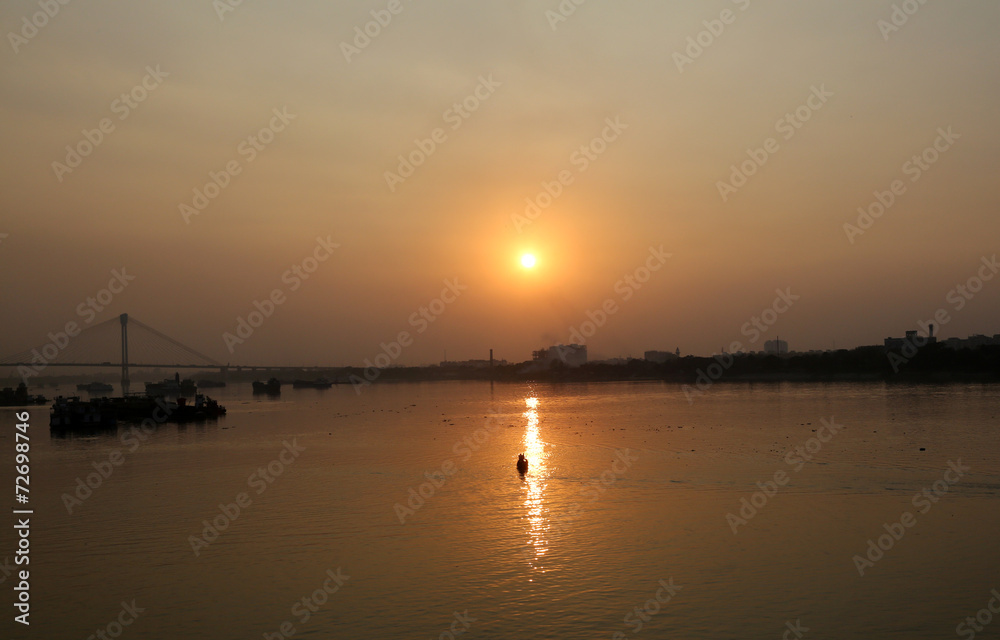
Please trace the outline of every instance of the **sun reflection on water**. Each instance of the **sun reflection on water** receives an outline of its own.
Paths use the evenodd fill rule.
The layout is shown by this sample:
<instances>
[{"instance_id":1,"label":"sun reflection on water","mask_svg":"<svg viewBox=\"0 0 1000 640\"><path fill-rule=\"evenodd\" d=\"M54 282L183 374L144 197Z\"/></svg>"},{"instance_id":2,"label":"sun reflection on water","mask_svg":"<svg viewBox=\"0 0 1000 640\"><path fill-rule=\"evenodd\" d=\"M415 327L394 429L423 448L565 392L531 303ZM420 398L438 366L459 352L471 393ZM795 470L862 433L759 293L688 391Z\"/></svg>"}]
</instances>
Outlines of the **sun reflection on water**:
<instances>
[{"instance_id":1,"label":"sun reflection on water","mask_svg":"<svg viewBox=\"0 0 1000 640\"><path fill-rule=\"evenodd\" d=\"M527 510L529 526L527 540L527 561L532 568L538 568L538 562L548 551L547 531L549 527L546 508L544 502L545 481L548 475L545 449L539 433L539 401L537 397L529 397L525 399L527 411L522 415L528 420L522 442L523 452L529 462L528 472L524 475L525 495L524 504Z\"/></svg>"}]
</instances>

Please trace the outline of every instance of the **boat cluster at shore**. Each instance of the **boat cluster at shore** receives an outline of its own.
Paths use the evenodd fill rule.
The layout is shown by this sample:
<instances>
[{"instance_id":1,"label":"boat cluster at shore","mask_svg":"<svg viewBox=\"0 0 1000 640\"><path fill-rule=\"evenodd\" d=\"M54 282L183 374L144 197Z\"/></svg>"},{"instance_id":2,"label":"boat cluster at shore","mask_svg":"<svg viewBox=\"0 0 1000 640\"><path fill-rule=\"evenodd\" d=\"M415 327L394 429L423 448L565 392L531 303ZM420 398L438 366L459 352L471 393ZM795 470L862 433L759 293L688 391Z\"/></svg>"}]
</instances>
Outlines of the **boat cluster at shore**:
<instances>
[{"instance_id":1,"label":"boat cluster at shore","mask_svg":"<svg viewBox=\"0 0 1000 640\"><path fill-rule=\"evenodd\" d=\"M119 422L140 422L147 419L152 419L159 423L167 422L182 423L215 419L226 414L226 408L213 399L201 394L196 394L192 403L182 396L172 400L164 396L130 395L119 397L106 397L83 400L78 397L57 397L50 410L50 426L53 431L70 431L82 429L114 428Z\"/></svg>"},{"instance_id":2,"label":"boat cluster at shore","mask_svg":"<svg viewBox=\"0 0 1000 640\"><path fill-rule=\"evenodd\" d=\"M147 382L143 393L126 393L117 397L106 395L114 391L113 385L102 382L77 383L77 391L89 393L91 397L87 400L77 396L57 396L50 408L50 427L54 433L82 432L115 428L120 422L135 423L152 420L158 423L184 423L214 420L226 414L226 408L210 397L198 392L198 387L219 388L227 386L225 382L207 380L196 382L190 379L181 379L178 373L174 377L157 382ZM0 392L0 406L23 406L48 403L47 399L42 396L29 395L26 386L23 382L17 389L5 389ZM265 381L253 381L252 386L254 395L280 396L282 382L275 377ZM295 380L291 385L298 389L328 389L338 382L324 378L311 380Z\"/></svg>"}]
</instances>

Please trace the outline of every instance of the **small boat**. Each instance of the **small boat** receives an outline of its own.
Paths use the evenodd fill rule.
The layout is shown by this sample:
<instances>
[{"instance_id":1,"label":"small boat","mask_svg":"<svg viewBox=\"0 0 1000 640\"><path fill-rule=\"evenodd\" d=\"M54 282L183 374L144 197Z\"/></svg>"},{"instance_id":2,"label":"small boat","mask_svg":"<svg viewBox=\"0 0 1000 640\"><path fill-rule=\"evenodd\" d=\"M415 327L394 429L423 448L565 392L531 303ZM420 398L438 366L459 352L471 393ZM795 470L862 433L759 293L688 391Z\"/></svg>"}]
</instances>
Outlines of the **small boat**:
<instances>
[{"instance_id":1,"label":"small boat","mask_svg":"<svg viewBox=\"0 0 1000 640\"><path fill-rule=\"evenodd\" d=\"M114 411L119 422L137 422L151 419L157 423L178 423L213 420L226 414L226 408L215 400L203 394L195 394L193 402L184 396L171 399L160 396L154 397L136 394L122 397L101 399L101 406Z\"/></svg>"},{"instance_id":2,"label":"small boat","mask_svg":"<svg viewBox=\"0 0 1000 640\"><path fill-rule=\"evenodd\" d=\"M64 398L57 397L50 411L50 427L56 430L113 428L117 422L116 412L100 400L92 400L86 403L77 397Z\"/></svg>"},{"instance_id":3,"label":"small boat","mask_svg":"<svg viewBox=\"0 0 1000 640\"><path fill-rule=\"evenodd\" d=\"M197 385L193 380L189 379L180 380L179 374L175 374L175 379L165 379L161 382L145 384L145 391L148 396L192 396L196 394L197 390Z\"/></svg>"},{"instance_id":4,"label":"small boat","mask_svg":"<svg viewBox=\"0 0 1000 640\"><path fill-rule=\"evenodd\" d=\"M314 380L295 380L293 383L293 388L304 388L325 389L332 388L333 382L321 377Z\"/></svg>"},{"instance_id":5,"label":"small boat","mask_svg":"<svg viewBox=\"0 0 1000 640\"><path fill-rule=\"evenodd\" d=\"M185 398L178 398L175 411L170 417L170 421L177 422L184 422L212 420L224 415L227 413L226 408L210 397L200 394L196 394L194 404L189 404Z\"/></svg>"},{"instance_id":6,"label":"small boat","mask_svg":"<svg viewBox=\"0 0 1000 640\"><path fill-rule=\"evenodd\" d=\"M113 391L113 385L101 382L92 382L87 384L77 384L77 390L95 394L98 393L109 393Z\"/></svg>"},{"instance_id":7,"label":"small boat","mask_svg":"<svg viewBox=\"0 0 1000 640\"><path fill-rule=\"evenodd\" d=\"M271 378L266 382L256 381L252 382L253 394L280 395L280 390L281 384L279 380L275 378Z\"/></svg>"},{"instance_id":8,"label":"small boat","mask_svg":"<svg viewBox=\"0 0 1000 640\"><path fill-rule=\"evenodd\" d=\"M523 475L527 472L528 468L528 461L525 457L523 453L521 453L516 464L517 469L520 474Z\"/></svg>"},{"instance_id":9,"label":"small boat","mask_svg":"<svg viewBox=\"0 0 1000 640\"><path fill-rule=\"evenodd\" d=\"M47 402L46 398L40 395L29 395L26 384L23 382L15 389L8 387L0 390L0 407L15 406L26 406L30 405L43 404Z\"/></svg>"}]
</instances>

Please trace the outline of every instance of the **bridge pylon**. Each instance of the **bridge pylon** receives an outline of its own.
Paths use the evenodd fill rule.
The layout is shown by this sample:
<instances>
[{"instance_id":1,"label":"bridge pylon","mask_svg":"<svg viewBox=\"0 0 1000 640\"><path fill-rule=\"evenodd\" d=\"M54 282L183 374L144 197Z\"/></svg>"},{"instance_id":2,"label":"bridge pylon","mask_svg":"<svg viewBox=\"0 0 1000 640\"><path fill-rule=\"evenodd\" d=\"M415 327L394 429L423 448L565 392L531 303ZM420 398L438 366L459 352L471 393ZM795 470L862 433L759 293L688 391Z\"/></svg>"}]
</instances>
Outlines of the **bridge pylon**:
<instances>
[{"instance_id":1,"label":"bridge pylon","mask_svg":"<svg viewBox=\"0 0 1000 640\"><path fill-rule=\"evenodd\" d=\"M130 389L128 354L128 336L127 332L128 324L128 314L123 312L120 316L121 328L121 384L123 396L128 394Z\"/></svg>"}]
</instances>

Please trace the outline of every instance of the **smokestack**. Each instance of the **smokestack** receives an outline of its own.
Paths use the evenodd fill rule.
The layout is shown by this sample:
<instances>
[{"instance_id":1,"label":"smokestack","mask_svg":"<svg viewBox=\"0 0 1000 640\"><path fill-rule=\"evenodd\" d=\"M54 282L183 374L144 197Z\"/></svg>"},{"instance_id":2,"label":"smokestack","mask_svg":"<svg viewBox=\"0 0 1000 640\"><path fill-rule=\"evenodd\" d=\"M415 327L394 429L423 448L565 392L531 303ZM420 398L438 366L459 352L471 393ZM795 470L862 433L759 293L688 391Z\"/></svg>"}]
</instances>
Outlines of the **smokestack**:
<instances>
[{"instance_id":1,"label":"smokestack","mask_svg":"<svg viewBox=\"0 0 1000 640\"><path fill-rule=\"evenodd\" d=\"M933 324L929 324L929 336L933 338L934 336L934 326Z\"/></svg>"}]
</instances>

